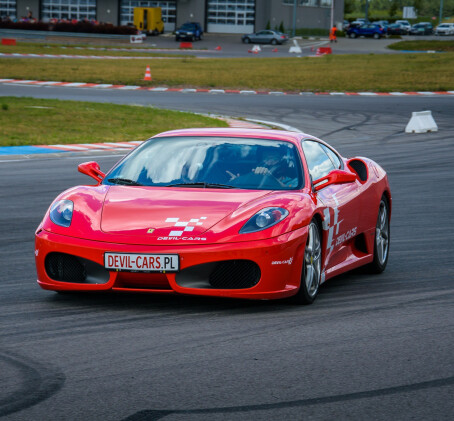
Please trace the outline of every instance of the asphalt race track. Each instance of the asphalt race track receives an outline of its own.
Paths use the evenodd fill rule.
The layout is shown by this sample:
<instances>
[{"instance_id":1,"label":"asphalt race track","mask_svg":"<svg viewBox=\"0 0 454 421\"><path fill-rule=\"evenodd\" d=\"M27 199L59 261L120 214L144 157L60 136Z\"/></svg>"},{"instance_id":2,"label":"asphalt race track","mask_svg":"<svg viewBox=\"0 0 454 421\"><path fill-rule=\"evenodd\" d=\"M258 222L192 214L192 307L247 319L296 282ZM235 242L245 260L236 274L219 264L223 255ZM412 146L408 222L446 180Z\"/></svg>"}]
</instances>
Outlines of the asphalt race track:
<instances>
[{"instance_id":1,"label":"asphalt race track","mask_svg":"<svg viewBox=\"0 0 454 421\"><path fill-rule=\"evenodd\" d=\"M454 98L445 96L417 97L363 97L224 95L104 91L68 88L41 88L0 85L0 96L10 95L127 103L270 120L295 127L325 139L346 156L361 155L377 160L389 173L393 198L390 259L385 273L373 276L358 270L326 282L313 306L300 307L284 301L254 302L180 296L129 295L60 295L37 287L34 263L34 231L52 200L60 191L79 183L90 183L88 178L77 172L77 163L96 159L105 171L119 158L119 154L69 154L0 158L0 418L7 420L166 420L452 420L454 416L454 249L452 216L454 208ZM408 135L403 132L412 111L431 110L440 130L434 133ZM38 131L39 122L29 122Z\"/></svg>"}]
</instances>

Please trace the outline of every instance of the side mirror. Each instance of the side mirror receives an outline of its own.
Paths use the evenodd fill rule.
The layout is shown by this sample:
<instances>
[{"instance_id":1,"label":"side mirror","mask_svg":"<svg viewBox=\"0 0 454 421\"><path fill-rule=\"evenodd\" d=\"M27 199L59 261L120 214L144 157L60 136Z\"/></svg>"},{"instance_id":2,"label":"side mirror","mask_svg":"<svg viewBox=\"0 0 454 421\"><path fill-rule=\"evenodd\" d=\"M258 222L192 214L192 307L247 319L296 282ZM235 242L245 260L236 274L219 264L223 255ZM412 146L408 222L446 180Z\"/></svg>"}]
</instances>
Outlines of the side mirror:
<instances>
[{"instance_id":1,"label":"side mirror","mask_svg":"<svg viewBox=\"0 0 454 421\"><path fill-rule=\"evenodd\" d=\"M349 183L354 182L357 178L356 174L342 170L333 170L326 176L318 179L313 182L314 190L318 191L330 185L334 184L338 184Z\"/></svg>"},{"instance_id":2,"label":"side mirror","mask_svg":"<svg viewBox=\"0 0 454 421\"><path fill-rule=\"evenodd\" d=\"M81 163L78 167L78 171L89 176L93 178L99 183L102 181L106 174L102 172L98 163L94 161L90 161L90 162Z\"/></svg>"}]
</instances>

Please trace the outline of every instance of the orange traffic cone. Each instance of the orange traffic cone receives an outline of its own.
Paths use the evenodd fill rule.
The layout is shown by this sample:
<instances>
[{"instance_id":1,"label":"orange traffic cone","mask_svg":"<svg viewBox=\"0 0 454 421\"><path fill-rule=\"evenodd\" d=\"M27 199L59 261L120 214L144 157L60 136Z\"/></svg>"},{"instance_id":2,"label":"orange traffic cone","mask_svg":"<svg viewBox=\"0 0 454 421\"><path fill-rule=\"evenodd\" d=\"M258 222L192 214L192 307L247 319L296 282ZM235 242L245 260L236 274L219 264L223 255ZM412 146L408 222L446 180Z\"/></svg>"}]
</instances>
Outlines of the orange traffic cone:
<instances>
[{"instance_id":1,"label":"orange traffic cone","mask_svg":"<svg viewBox=\"0 0 454 421\"><path fill-rule=\"evenodd\" d=\"M218 51L222 50L221 46L218 46L214 49Z\"/></svg>"},{"instance_id":2,"label":"orange traffic cone","mask_svg":"<svg viewBox=\"0 0 454 421\"><path fill-rule=\"evenodd\" d=\"M150 68L150 67L151 66L147 65L145 74L144 79L144 81L152 81L151 73Z\"/></svg>"}]
</instances>

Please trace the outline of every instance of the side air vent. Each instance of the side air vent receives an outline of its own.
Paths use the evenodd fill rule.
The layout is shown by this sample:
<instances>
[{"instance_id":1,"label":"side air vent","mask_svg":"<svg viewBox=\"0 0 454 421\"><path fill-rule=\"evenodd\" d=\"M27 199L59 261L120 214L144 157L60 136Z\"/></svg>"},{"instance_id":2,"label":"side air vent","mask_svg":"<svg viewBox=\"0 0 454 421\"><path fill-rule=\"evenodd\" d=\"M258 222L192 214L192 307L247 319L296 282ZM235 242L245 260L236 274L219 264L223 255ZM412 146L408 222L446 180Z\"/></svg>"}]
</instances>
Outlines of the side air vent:
<instances>
[{"instance_id":1,"label":"side air vent","mask_svg":"<svg viewBox=\"0 0 454 421\"><path fill-rule=\"evenodd\" d=\"M366 164L361 160L357 159L353 159L348 162L348 167L355 172L356 172L360 180L363 182L367 181L368 177L368 173Z\"/></svg>"}]
</instances>

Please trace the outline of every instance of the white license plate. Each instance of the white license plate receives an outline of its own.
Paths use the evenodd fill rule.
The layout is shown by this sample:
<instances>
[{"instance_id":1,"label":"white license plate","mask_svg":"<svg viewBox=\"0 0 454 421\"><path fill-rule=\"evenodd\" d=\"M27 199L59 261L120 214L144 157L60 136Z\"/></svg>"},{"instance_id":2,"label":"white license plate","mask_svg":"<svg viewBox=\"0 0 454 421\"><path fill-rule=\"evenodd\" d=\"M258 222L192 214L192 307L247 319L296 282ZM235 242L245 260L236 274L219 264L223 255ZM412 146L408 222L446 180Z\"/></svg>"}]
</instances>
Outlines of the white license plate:
<instances>
[{"instance_id":1,"label":"white license plate","mask_svg":"<svg viewBox=\"0 0 454 421\"><path fill-rule=\"evenodd\" d=\"M104 254L104 260L105 268L108 269L120 271L159 272L175 272L179 270L179 256L174 254L140 254L118 253L111 253L109 252Z\"/></svg>"}]
</instances>

